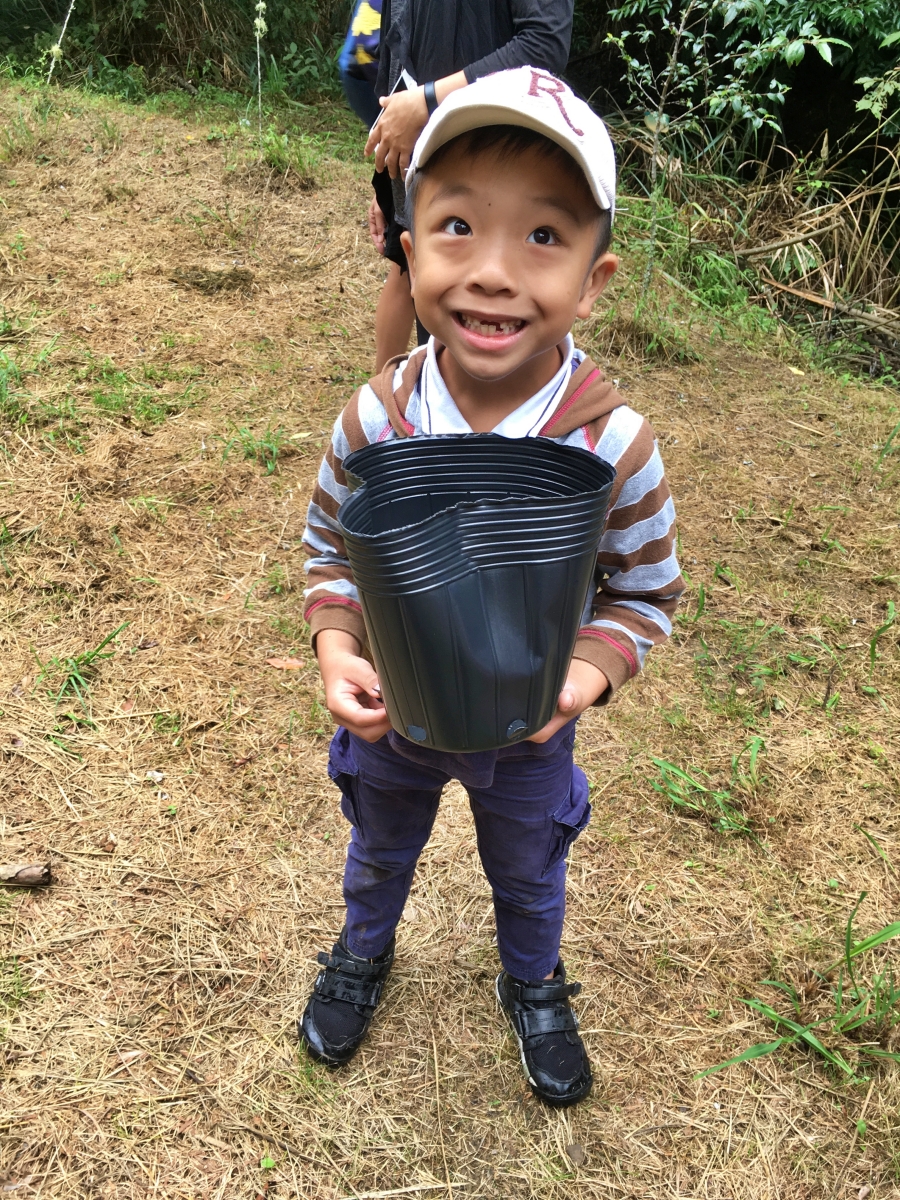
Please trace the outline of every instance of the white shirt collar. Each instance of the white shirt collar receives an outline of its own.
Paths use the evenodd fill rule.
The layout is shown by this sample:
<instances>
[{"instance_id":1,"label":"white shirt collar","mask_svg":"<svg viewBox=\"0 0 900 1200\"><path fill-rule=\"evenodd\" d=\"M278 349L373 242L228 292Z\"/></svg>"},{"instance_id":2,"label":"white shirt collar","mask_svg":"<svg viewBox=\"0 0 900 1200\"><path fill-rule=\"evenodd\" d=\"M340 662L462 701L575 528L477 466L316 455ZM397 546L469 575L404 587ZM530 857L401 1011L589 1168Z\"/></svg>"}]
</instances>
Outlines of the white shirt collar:
<instances>
[{"instance_id":1,"label":"white shirt collar","mask_svg":"<svg viewBox=\"0 0 900 1200\"><path fill-rule=\"evenodd\" d=\"M510 438L536 436L557 406L567 386L573 370L582 356L575 351L573 337L569 334L561 345L564 358L560 368L549 382L499 423L491 432ZM442 377L436 357L434 337L428 343L426 358L417 386L419 405L418 420L423 434L461 434L473 431L460 412Z\"/></svg>"}]
</instances>

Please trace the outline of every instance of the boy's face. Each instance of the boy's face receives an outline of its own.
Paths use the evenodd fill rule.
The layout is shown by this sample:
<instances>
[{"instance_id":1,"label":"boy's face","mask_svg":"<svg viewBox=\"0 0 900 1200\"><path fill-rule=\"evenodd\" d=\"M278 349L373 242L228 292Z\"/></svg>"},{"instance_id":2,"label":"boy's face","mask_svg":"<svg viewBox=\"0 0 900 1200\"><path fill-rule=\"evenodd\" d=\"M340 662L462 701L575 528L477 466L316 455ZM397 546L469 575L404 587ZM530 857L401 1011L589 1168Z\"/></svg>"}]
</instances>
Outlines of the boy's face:
<instances>
[{"instance_id":1,"label":"boy's face","mask_svg":"<svg viewBox=\"0 0 900 1200\"><path fill-rule=\"evenodd\" d=\"M524 380L570 331L576 317L585 317L617 268L618 258L608 252L593 260L598 231L597 208L584 179L560 168L557 162L537 149L505 158L489 152L467 159L459 148L453 147L421 181L416 198L414 241L407 232L401 236L409 261L412 287L419 319L474 381L499 381L521 371Z\"/></svg>"}]
</instances>

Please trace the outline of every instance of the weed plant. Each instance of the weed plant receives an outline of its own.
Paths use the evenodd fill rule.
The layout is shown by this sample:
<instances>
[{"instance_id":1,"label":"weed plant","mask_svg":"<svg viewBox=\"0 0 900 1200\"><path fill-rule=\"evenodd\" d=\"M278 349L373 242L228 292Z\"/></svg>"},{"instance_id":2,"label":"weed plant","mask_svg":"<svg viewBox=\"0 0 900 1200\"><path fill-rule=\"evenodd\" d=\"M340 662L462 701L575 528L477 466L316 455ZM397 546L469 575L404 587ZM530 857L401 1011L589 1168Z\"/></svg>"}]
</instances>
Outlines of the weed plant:
<instances>
[{"instance_id":1,"label":"weed plant","mask_svg":"<svg viewBox=\"0 0 900 1200\"><path fill-rule=\"evenodd\" d=\"M116 366L107 358L99 365L90 364L85 373L93 378L95 383L90 392L92 403L97 410L110 415L148 425L159 425L168 417L181 412L192 403L193 384L189 382L184 390L176 394L148 390L129 372ZM172 377L172 370L157 368L148 363L142 370L145 381L156 382Z\"/></svg>"},{"instance_id":2,"label":"weed plant","mask_svg":"<svg viewBox=\"0 0 900 1200\"><path fill-rule=\"evenodd\" d=\"M265 164L284 178L295 176L303 188L310 189L316 185L312 172L315 157L304 144L303 139L287 132L280 132L274 125L269 125L262 137L262 157Z\"/></svg>"},{"instance_id":3,"label":"weed plant","mask_svg":"<svg viewBox=\"0 0 900 1200\"><path fill-rule=\"evenodd\" d=\"M130 623L124 622L108 635L93 649L69 656L54 656L45 663L40 658L36 651L32 651L40 669L36 681L38 685L54 678L54 684L46 689L46 694L58 705L68 698L76 700L87 713L86 701L100 663L115 656L117 647L107 649Z\"/></svg>"},{"instance_id":4,"label":"weed plant","mask_svg":"<svg viewBox=\"0 0 900 1200\"><path fill-rule=\"evenodd\" d=\"M53 393L42 396L36 395L25 387L26 380L36 380L44 374L57 347L58 337L54 338L38 351L19 354L15 360L9 353L0 350L0 421L7 430L23 429L27 426L43 430L52 441L58 435L64 439L77 438L80 422L76 414L74 401L70 396Z\"/></svg>"},{"instance_id":5,"label":"weed plant","mask_svg":"<svg viewBox=\"0 0 900 1200\"><path fill-rule=\"evenodd\" d=\"M75 376L76 382L61 394L48 378L57 342L55 338L38 350L18 349L14 358L11 351L0 349L0 425L7 430L38 429L52 445L60 440L77 449L91 417L101 414L145 426L155 426L190 407L198 398L197 368L179 369L146 363L137 373L118 367L108 359L98 362L88 355L86 364ZM12 333L24 341L27 335L20 324ZM177 391L163 389L169 381L183 384Z\"/></svg>"},{"instance_id":6,"label":"weed plant","mask_svg":"<svg viewBox=\"0 0 900 1200\"><path fill-rule=\"evenodd\" d=\"M260 206L253 204L236 207L227 199L220 208L197 201L195 210L189 212L185 218L175 218L178 222L192 225L205 248L225 245L232 250L240 245L247 250L253 250L259 233Z\"/></svg>"},{"instance_id":7,"label":"weed plant","mask_svg":"<svg viewBox=\"0 0 900 1200\"><path fill-rule=\"evenodd\" d=\"M51 96L39 94L30 105L19 104L14 118L3 125L0 131L0 161L10 165L23 160L46 162L55 160L59 153L58 127L62 118L62 111Z\"/></svg>"},{"instance_id":8,"label":"weed plant","mask_svg":"<svg viewBox=\"0 0 900 1200\"><path fill-rule=\"evenodd\" d=\"M775 988L789 999L793 1015L786 1015L756 996L741 1002L770 1021L780 1035L773 1041L755 1044L740 1054L700 1073L699 1077L710 1075L736 1064L752 1060L798 1044L810 1049L853 1084L868 1079L868 1072L880 1061L900 1062L900 1053L889 1048L894 1028L900 1024L900 987L889 962L863 975L863 964L881 946L900 935L900 921L893 922L866 938L854 941L853 921L867 893L863 892L847 920L842 956L822 970L811 970L803 981L794 984L779 980L762 980L762 986Z\"/></svg>"},{"instance_id":9,"label":"weed plant","mask_svg":"<svg viewBox=\"0 0 900 1200\"><path fill-rule=\"evenodd\" d=\"M222 460L226 461L235 449L240 449L244 459L255 461L264 468L266 475L274 474L279 456L288 439L286 431L280 426L274 428L267 426L264 432L257 436L248 427L242 427L237 430L235 436L229 439L223 449Z\"/></svg>"},{"instance_id":10,"label":"weed plant","mask_svg":"<svg viewBox=\"0 0 900 1200\"><path fill-rule=\"evenodd\" d=\"M0 960L0 1009L9 1015L27 1001L31 993L27 979L23 976L17 959L13 958Z\"/></svg>"},{"instance_id":11,"label":"weed plant","mask_svg":"<svg viewBox=\"0 0 900 1200\"><path fill-rule=\"evenodd\" d=\"M651 781L652 787L666 798L673 810L705 820L717 833L746 835L759 844L749 816L743 811L738 793L743 790L755 794L760 784L758 765L759 755L766 748L763 739L757 736L749 740L742 751L731 758L731 776L728 786L719 788L712 786L709 775L701 771L691 774L671 762L653 757L652 761L660 773L659 778ZM741 767L741 761L746 753L748 768L745 774Z\"/></svg>"}]
</instances>

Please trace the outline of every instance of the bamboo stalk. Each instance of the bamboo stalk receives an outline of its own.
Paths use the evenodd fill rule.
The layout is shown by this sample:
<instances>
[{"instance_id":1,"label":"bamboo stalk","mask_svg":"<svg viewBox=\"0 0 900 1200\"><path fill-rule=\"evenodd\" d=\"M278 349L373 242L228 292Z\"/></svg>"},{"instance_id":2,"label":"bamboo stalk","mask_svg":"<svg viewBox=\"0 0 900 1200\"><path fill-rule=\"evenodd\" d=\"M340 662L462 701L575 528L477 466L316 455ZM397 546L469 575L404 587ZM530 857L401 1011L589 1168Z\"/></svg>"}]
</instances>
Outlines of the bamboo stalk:
<instances>
[{"instance_id":1,"label":"bamboo stalk","mask_svg":"<svg viewBox=\"0 0 900 1200\"><path fill-rule=\"evenodd\" d=\"M766 254L788 247L806 242L818 236L822 236L841 227L841 223L836 221L823 228L814 229L790 238L760 246L735 250L735 254L740 257L747 257Z\"/></svg>"},{"instance_id":2,"label":"bamboo stalk","mask_svg":"<svg viewBox=\"0 0 900 1200\"><path fill-rule=\"evenodd\" d=\"M868 327L896 333L900 336L900 314L889 314L882 317L866 313L862 313L850 306L836 301L832 301L808 292L778 282L767 276L764 281L768 285L841 315L849 317Z\"/></svg>"}]
</instances>

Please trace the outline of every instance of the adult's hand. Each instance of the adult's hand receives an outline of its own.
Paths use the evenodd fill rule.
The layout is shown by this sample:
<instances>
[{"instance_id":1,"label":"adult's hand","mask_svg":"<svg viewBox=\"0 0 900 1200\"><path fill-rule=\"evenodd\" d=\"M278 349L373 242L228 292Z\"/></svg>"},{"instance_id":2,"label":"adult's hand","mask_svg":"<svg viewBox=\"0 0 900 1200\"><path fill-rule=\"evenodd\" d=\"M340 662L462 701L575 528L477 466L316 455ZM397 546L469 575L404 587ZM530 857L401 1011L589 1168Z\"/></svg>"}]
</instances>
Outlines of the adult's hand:
<instances>
[{"instance_id":1,"label":"adult's hand","mask_svg":"<svg viewBox=\"0 0 900 1200\"><path fill-rule=\"evenodd\" d=\"M608 687L608 680L603 672L583 659L573 659L570 664L566 680L558 700L557 712L543 728L527 740L538 743L546 742L561 728L595 702Z\"/></svg>"},{"instance_id":2,"label":"adult's hand","mask_svg":"<svg viewBox=\"0 0 900 1200\"><path fill-rule=\"evenodd\" d=\"M408 168L416 141L428 119L428 110L424 95L424 88L420 86L410 90L393 93L378 100L384 112L370 133L365 148L365 156L375 153L375 164L378 172L387 168L392 178L402 178ZM435 81L435 96L439 104L452 92L468 84L464 70Z\"/></svg>"},{"instance_id":3,"label":"adult's hand","mask_svg":"<svg viewBox=\"0 0 900 1200\"><path fill-rule=\"evenodd\" d=\"M374 194L368 212L368 221L370 236L377 252L383 256L385 249L385 242L386 222L381 208Z\"/></svg>"},{"instance_id":4,"label":"adult's hand","mask_svg":"<svg viewBox=\"0 0 900 1200\"><path fill-rule=\"evenodd\" d=\"M415 142L428 120L428 111L422 86L411 90L396 92L379 100L383 110L381 117L370 133L365 150L366 156L375 151L375 166L378 171L387 170L392 178L402 177L408 168Z\"/></svg>"},{"instance_id":5,"label":"adult's hand","mask_svg":"<svg viewBox=\"0 0 900 1200\"><path fill-rule=\"evenodd\" d=\"M377 675L372 666L359 652L360 648L357 639L350 634L340 630L328 629L320 631L316 640L316 650L326 695L326 705L335 721L366 741L373 742L384 736L391 727L381 696Z\"/></svg>"}]
</instances>

